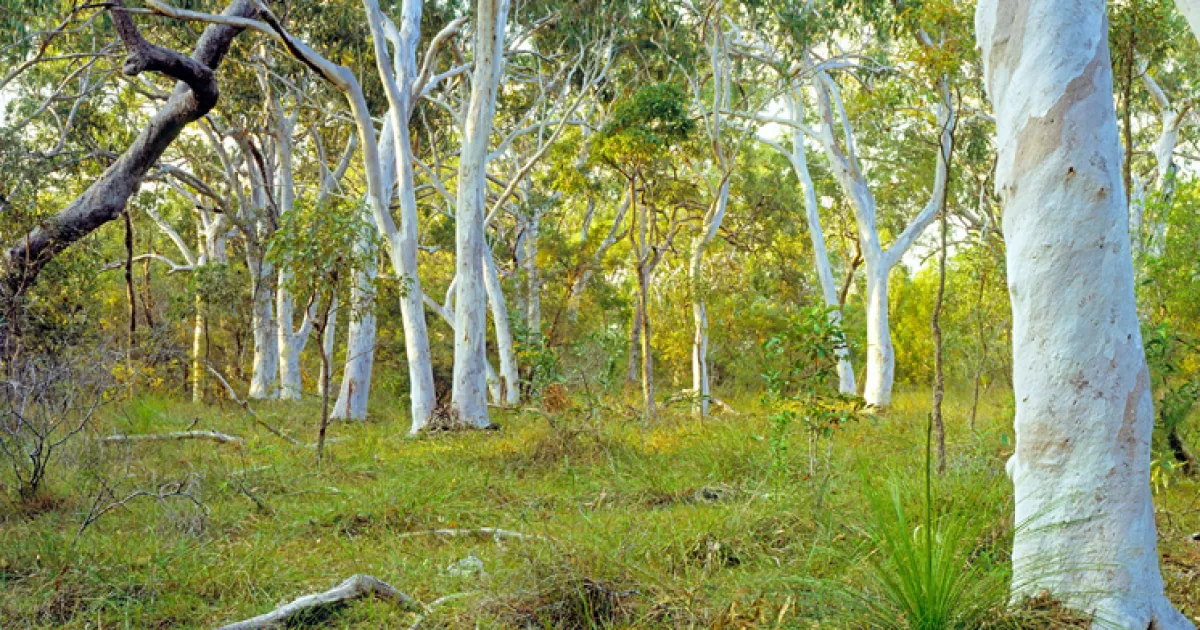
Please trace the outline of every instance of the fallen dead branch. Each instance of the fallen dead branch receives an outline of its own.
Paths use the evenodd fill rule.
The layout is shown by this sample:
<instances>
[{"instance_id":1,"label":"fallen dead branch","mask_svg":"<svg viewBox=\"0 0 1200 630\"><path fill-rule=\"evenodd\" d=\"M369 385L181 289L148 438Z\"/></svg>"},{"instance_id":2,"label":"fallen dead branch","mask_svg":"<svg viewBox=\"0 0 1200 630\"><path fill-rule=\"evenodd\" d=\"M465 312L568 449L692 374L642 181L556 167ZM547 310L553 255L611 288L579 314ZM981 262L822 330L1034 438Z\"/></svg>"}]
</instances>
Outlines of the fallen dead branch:
<instances>
[{"instance_id":1,"label":"fallen dead branch","mask_svg":"<svg viewBox=\"0 0 1200 630\"><path fill-rule=\"evenodd\" d=\"M492 538L497 542L507 539L512 540L533 540L548 541L546 537L534 534L527 534L516 531L487 527L472 529L440 529L409 532L398 534L395 538L409 538L427 536Z\"/></svg>"},{"instance_id":2,"label":"fallen dead branch","mask_svg":"<svg viewBox=\"0 0 1200 630\"><path fill-rule=\"evenodd\" d=\"M270 432L296 446L303 446L299 441L287 435L277 428L261 419L250 407L245 401L238 397L235 391L226 379L214 368L210 365L206 364L207 369L223 386L226 391L229 398L243 409L258 424Z\"/></svg>"},{"instance_id":3,"label":"fallen dead branch","mask_svg":"<svg viewBox=\"0 0 1200 630\"><path fill-rule=\"evenodd\" d=\"M417 618L409 628L409 630L417 630L421 625L434 611L438 607L448 602L464 598L473 596L479 593L478 591L471 591L469 592L457 593L441 597L428 604L423 606L423 612L417 616Z\"/></svg>"},{"instance_id":4,"label":"fallen dead branch","mask_svg":"<svg viewBox=\"0 0 1200 630\"><path fill-rule=\"evenodd\" d=\"M672 404L684 401L696 401L695 389L686 389L668 398L667 403ZM709 396L708 400L710 404L717 407L730 414L736 416L741 414L727 403L713 396Z\"/></svg>"},{"instance_id":5,"label":"fallen dead branch","mask_svg":"<svg viewBox=\"0 0 1200 630\"><path fill-rule=\"evenodd\" d=\"M101 443L118 443L152 441L201 440L208 440L216 442L241 445L245 442L242 438L213 431L193 430L195 431L186 431L157 434L134 434L112 435L101 438Z\"/></svg>"},{"instance_id":6,"label":"fallen dead branch","mask_svg":"<svg viewBox=\"0 0 1200 630\"><path fill-rule=\"evenodd\" d=\"M423 610L419 602L388 584L368 575L356 574L330 590L301 597L270 612L246 620L223 626L218 630L246 630L275 627L280 626L300 616L312 613L321 608L338 605L345 602L370 596L383 600L393 602L405 608Z\"/></svg>"}]
</instances>

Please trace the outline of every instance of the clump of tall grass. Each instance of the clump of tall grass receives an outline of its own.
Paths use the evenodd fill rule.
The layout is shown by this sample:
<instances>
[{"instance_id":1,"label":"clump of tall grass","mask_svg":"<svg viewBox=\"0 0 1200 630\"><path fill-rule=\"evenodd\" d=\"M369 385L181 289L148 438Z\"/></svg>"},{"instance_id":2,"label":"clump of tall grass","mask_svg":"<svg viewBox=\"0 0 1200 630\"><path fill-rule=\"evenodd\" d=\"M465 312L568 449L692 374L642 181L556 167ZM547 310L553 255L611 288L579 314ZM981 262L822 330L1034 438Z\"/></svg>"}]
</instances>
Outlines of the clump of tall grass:
<instances>
[{"instance_id":1,"label":"clump of tall grass","mask_svg":"<svg viewBox=\"0 0 1200 630\"><path fill-rule=\"evenodd\" d=\"M870 590L857 596L867 624L873 627L919 630L944 630L986 627L1005 609L1008 591L1006 572L986 569L972 560L980 537L977 514L959 510L936 511L931 452L931 428L927 429L922 507L916 513L907 506L906 495L913 493L903 481L893 479L885 489L869 491L871 537L876 550L872 556L869 569Z\"/></svg>"}]
</instances>

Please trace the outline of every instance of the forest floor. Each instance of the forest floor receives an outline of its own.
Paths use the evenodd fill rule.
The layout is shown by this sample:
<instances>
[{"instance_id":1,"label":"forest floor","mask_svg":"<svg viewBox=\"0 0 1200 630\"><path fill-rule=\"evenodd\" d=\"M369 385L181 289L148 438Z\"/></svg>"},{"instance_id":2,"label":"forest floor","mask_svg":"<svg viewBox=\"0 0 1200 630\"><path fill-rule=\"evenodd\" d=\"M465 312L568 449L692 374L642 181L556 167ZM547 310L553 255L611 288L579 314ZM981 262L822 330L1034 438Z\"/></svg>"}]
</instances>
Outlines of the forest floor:
<instances>
[{"instance_id":1,"label":"forest floor","mask_svg":"<svg viewBox=\"0 0 1200 630\"><path fill-rule=\"evenodd\" d=\"M431 607L420 615L385 601L361 599L308 622L325 627L547 627L872 627L902 624L881 607L876 577L878 526L869 501L895 484L914 513L922 511L928 392L901 392L888 413L858 420L811 444L803 428L778 425L751 398L734 402L741 415L719 414L702 424L678 408L647 425L625 406L494 413L500 431L443 433L411 440L399 419L332 424L326 461L318 467L312 449L292 446L254 425L240 408L146 398L108 404L98 435L210 429L247 438L244 445L192 441L107 445L103 458L81 456L98 448L68 452L44 499L35 505L0 501L0 628L213 627L258 615L299 596L327 589L356 573L371 574ZM1003 466L1011 451L1011 394L986 395L974 433L967 429L969 395L952 395L948 401L949 471L933 481L936 513L969 524L965 555L979 579L1005 581L1012 534L1012 493ZM1200 483L1176 479L1156 494L1163 568L1172 600L1191 618L1200 620ZM307 440L315 435L317 402L269 403L256 407L261 418ZM78 532L103 480L118 498L139 490L171 490L178 481L202 506L180 497L134 499ZM1049 627L1050 621L997 613L988 619L997 627ZM499 538L478 528L503 528L523 535ZM376 417L390 418L385 404L375 406ZM460 530L458 537L430 532L440 529Z\"/></svg>"}]
</instances>

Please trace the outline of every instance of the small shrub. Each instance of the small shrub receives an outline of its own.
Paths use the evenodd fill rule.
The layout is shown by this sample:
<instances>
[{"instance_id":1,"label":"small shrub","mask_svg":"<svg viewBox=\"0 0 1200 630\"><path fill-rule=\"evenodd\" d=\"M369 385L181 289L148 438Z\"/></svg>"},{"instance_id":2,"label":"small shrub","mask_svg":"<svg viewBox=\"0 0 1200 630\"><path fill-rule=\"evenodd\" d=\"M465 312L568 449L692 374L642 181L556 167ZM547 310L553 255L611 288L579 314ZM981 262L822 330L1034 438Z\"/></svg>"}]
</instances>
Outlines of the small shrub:
<instances>
[{"instance_id":1,"label":"small shrub","mask_svg":"<svg viewBox=\"0 0 1200 630\"><path fill-rule=\"evenodd\" d=\"M103 369L88 369L93 363L43 357L26 360L18 365L10 366L10 377L0 383L0 450L14 474L19 498L28 502L37 497L62 448L83 432L103 401L110 377Z\"/></svg>"},{"instance_id":2,"label":"small shrub","mask_svg":"<svg viewBox=\"0 0 1200 630\"><path fill-rule=\"evenodd\" d=\"M839 325L832 320L828 309L814 307L802 310L783 331L769 339L763 347L770 368L762 375L768 387L763 402L770 412L771 427L768 437L774 468L781 472L786 467L792 427L800 423L805 428L809 447L809 476L815 475L818 440L830 438L834 430L854 418L863 409L861 400L841 395L837 390L838 353L846 347L845 336Z\"/></svg>"}]
</instances>

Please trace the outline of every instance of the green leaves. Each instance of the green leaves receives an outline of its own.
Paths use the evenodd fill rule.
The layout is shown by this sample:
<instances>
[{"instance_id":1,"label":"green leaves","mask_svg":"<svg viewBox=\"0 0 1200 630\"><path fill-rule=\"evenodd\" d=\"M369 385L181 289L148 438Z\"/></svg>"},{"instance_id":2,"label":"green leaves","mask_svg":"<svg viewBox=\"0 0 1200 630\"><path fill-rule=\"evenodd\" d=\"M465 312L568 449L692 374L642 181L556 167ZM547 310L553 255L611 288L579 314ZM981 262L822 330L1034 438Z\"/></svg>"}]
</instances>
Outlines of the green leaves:
<instances>
[{"instance_id":1,"label":"green leaves","mask_svg":"<svg viewBox=\"0 0 1200 630\"><path fill-rule=\"evenodd\" d=\"M659 83L641 89L631 97L616 104L610 120L596 136L592 150L592 158L605 162L619 170L640 170L688 139L695 129L695 121L688 116L688 100L683 90L675 84Z\"/></svg>"},{"instance_id":2,"label":"green leaves","mask_svg":"<svg viewBox=\"0 0 1200 630\"><path fill-rule=\"evenodd\" d=\"M375 264L376 238L374 227L365 220L361 207L356 204L331 204L323 206L309 206L299 203L295 210L282 216L279 228L269 240L266 259L288 272L282 276L283 289L300 296L313 296L316 302L330 301L353 275L355 271ZM371 246L362 247L364 242Z\"/></svg>"}]
</instances>

